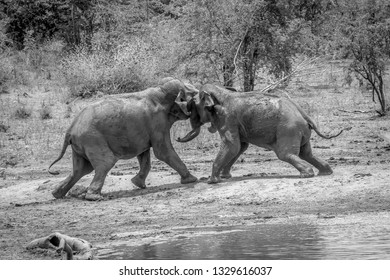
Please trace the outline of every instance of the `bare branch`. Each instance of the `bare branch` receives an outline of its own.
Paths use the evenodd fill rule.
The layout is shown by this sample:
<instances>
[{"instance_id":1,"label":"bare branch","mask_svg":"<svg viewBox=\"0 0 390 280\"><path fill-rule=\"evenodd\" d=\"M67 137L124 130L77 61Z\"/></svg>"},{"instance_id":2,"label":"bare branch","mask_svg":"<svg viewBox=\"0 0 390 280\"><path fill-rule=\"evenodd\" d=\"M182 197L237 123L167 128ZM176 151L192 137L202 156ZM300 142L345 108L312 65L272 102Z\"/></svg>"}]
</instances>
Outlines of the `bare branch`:
<instances>
[{"instance_id":1,"label":"bare branch","mask_svg":"<svg viewBox=\"0 0 390 280\"><path fill-rule=\"evenodd\" d=\"M274 83L271 84L266 87L259 92L262 93L276 89L278 86L287 80L293 77L293 76L297 76L297 74L307 68L307 66L314 63L323 57L321 57L320 55L320 57L316 57L307 59L298 64L295 69L285 76Z\"/></svg>"}]
</instances>

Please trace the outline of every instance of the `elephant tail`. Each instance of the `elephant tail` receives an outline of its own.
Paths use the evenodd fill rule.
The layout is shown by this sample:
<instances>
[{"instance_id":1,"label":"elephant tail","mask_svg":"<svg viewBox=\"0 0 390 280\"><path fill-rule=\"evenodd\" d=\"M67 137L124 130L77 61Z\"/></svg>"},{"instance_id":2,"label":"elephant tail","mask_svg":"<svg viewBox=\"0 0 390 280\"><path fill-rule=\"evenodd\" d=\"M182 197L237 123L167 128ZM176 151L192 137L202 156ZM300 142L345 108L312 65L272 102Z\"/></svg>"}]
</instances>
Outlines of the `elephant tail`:
<instances>
[{"instance_id":1,"label":"elephant tail","mask_svg":"<svg viewBox=\"0 0 390 280\"><path fill-rule=\"evenodd\" d=\"M351 129L353 127L350 127L342 129L337 133L333 135L325 135L320 132L315 123L306 113L301 107L297 104L287 95L287 96L289 100L298 110L302 116L307 122L309 126L309 128L313 130L321 137L325 139L331 139L339 136L343 131L347 131Z\"/></svg>"},{"instance_id":2,"label":"elephant tail","mask_svg":"<svg viewBox=\"0 0 390 280\"><path fill-rule=\"evenodd\" d=\"M325 135L320 132L314 123L315 122L308 122L310 129L312 129L321 137L325 139L331 139L337 137L344 131L350 130L352 128L350 127L342 129L337 133L333 135Z\"/></svg>"},{"instance_id":3,"label":"elephant tail","mask_svg":"<svg viewBox=\"0 0 390 280\"><path fill-rule=\"evenodd\" d=\"M69 144L70 146L70 134L68 133L66 133L62 148L61 152L57 159L53 162L51 164L48 169L48 172L53 175L57 175L60 173L57 171L51 171L50 168L56 163L60 160L61 160L65 153L68 146Z\"/></svg>"}]
</instances>

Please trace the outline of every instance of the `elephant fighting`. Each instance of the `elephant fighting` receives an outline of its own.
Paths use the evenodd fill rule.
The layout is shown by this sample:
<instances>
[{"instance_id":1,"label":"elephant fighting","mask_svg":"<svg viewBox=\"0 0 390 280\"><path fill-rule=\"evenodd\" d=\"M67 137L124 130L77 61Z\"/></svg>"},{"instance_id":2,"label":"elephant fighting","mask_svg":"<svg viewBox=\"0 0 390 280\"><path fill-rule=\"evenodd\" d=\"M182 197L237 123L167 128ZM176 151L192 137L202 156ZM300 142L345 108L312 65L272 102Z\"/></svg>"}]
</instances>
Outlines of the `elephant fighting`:
<instances>
[{"instance_id":1,"label":"elephant fighting","mask_svg":"<svg viewBox=\"0 0 390 280\"><path fill-rule=\"evenodd\" d=\"M214 133L218 130L221 140L220 149L213 164L209 183L218 183L223 178L228 178L232 176L230 172L232 166L241 154L252 144L273 150L279 159L291 164L299 171L301 177L311 177L315 175L311 164L319 170L319 175L329 175L333 172L329 164L323 160L313 155L310 142L311 130L315 131L319 136L329 139L340 135L343 130L332 136L323 135L309 116L292 99L253 92L237 92L214 85L204 85L199 91L193 86L172 78L166 78L160 86L135 93L128 93L104 99L88 106L77 116L67 131L60 156L49 166L50 174L59 174L50 170L50 167L62 158L68 145L72 145L73 171L65 180L58 185L52 193L54 197L62 199L81 177L95 170L95 174L84 199L91 200L100 200L101 192L107 174L119 159L129 159L137 156L140 167L139 173L132 178L133 184L140 188L145 188L145 180L150 170L150 148L152 147L157 159L165 162L180 174L182 184L194 182L198 180L190 173L173 148L170 137L170 128L175 121L189 119L193 129L185 136L176 140L180 142L188 142L198 136L203 124L210 123L209 132Z\"/></svg>"},{"instance_id":2,"label":"elephant fighting","mask_svg":"<svg viewBox=\"0 0 390 280\"><path fill-rule=\"evenodd\" d=\"M201 126L206 123L211 123L209 130L212 134L218 130L221 140L220 150L212 166L212 172L208 183L218 183L221 178L231 178L231 167L241 154L247 149L249 144L253 144L262 147L273 150L280 159L293 165L300 173L301 177L314 177L314 172L310 164L319 169L319 175L329 175L333 172L329 164L323 160L313 155L310 140L311 130L315 131L319 136L329 139L340 135L342 131L332 136L325 136L318 129L310 117L294 102L290 99L267 94L262 94L254 92L233 92L225 88L213 85L203 85L198 94L185 104L191 113L190 119L193 130L184 137L176 140L180 142L188 142L196 137Z\"/></svg>"},{"instance_id":3,"label":"elephant fighting","mask_svg":"<svg viewBox=\"0 0 390 280\"><path fill-rule=\"evenodd\" d=\"M58 185L52 193L55 198L62 198L75 184L81 178L94 170L95 174L84 199L91 200L101 200L101 190L108 173L118 160L137 157L140 167L138 174L132 178L133 184L140 188L145 188L145 180L151 168L150 155L150 148L152 147L156 158L165 162L180 174L182 184L194 182L198 179L190 173L173 148L170 137L170 129L174 122L178 120L187 119L189 113L180 109L182 102L193 97L198 91L195 87L172 78L165 78L159 87L147 89L141 92L123 94L101 100L88 106L80 112L66 132L62 150L59 156L49 167L49 172L54 175L59 174L50 170L51 166L62 158L68 146L71 145L72 149L73 171L65 180Z\"/></svg>"}]
</instances>

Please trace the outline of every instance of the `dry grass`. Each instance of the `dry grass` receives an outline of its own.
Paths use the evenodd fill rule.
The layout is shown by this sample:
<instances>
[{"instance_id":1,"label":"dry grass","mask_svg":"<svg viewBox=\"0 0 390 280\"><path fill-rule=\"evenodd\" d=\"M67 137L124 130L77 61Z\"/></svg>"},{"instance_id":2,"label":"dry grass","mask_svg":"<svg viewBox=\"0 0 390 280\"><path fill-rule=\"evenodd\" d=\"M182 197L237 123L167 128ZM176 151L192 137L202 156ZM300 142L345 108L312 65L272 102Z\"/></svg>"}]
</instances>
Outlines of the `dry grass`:
<instances>
[{"instance_id":1,"label":"dry grass","mask_svg":"<svg viewBox=\"0 0 390 280\"><path fill-rule=\"evenodd\" d=\"M74 96L90 97L101 92L105 94L113 94L138 91L148 87L155 79L156 61L155 54L149 50L148 44L140 39L134 38L131 42L126 42L108 51L104 49L96 49L91 51L81 48L66 57L62 59L61 68L66 80L70 93Z\"/></svg>"},{"instance_id":2,"label":"dry grass","mask_svg":"<svg viewBox=\"0 0 390 280\"><path fill-rule=\"evenodd\" d=\"M10 94L0 94L0 117L2 125L9 127L6 132L0 130L0 166L23 165L29 166L38 163L45 167L57 156L60 150L65 132L76 114L92 100L86 99L66 104L69 97L69 91L55 81L41 78L31 85L14 87ZM343 72L334 65L327 65L320 74L308 75L303 78L293 80L287 90L290 96L296 100L314 119L324 133L340 130L340 126L350 126L344 118L342 124L340 117L343 111L352 111L356 110L372 112L372 116L376 116L374 112L375 105L370 99L370 93L358 87L358 84L353 82L351 86L343 86ZM213 159L219 148L219 133L211 134L206 130L207 125L203 128L201 134L194 140L186 144L176 142L174 139L184 135L191 130L188 122L181 121L174 124L171 133L172 142L177 152L184 161L195 153L199 154L199 161ZM22 105L31 109L31 117L24 119L16 118L13 112ZM62 164L70 165L70 151L68 150ZM51 118L42 117L49 114Z\"/></svg>"},{"instance_id":3,"label":"dry grass","mask_svg":"<svg viewBox=\"0 0 390 280\"><path fill-rule=\"evenodd\" d=\"M67 95L67 91L59 90L56 86L50 85L46 87L51 87L53 91L46 92L42 92L40 86L35 86L29 93L27 98L20 94L24 90L15 90L9 94L0 96L0 119L4 120L3 123L9 127L6 133L0 133L0 145L2 153L0 155L0 165L5 165L5 162L11 158L18 164L31 164L35 162L44 162L52 158L54 151L58 148L57 143L61 143L63 135L71 119L64 119L62 116L66 107L64 103ZM28 107L31 113L28 118L18 118L14 116L16 110L20 110L21 106ZM50 107L52 118L43 119L41 114L48 114L42 108L43 103Z\"/></svg>"}]
</instances>

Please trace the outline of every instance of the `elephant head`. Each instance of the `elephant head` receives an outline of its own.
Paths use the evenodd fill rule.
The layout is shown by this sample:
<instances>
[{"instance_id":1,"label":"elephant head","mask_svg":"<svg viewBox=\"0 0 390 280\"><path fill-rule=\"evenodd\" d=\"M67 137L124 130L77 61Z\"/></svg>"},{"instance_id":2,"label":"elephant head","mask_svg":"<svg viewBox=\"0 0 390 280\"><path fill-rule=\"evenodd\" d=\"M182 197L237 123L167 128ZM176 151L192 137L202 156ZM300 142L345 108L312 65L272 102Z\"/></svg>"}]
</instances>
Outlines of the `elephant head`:
<instances>
[{"instance_id":1,"label":"elephant head","mask_svg":"<svg viewBox=\"0 0 390 280\"><path fill-rule=\"evenodd\" d=\"M174 103L170 110L169 114L174 116L178 120L184 120L190 118L190 113L187 109L186 103L193 98L199 91L192 85L171 77L165 77L159 81L159 86L162 92L174 99Z\"/></svg>"},{"instance_id":2,"label":"elephant head","mask_svg":"<svg viewBox=\"0 0 390 280\"><path fill-rule=\"evenodd\" d=\"M186 142L190 141L199 135L201 127L204 124L212 121L214 114L218 114L221 109L218 101L215 96L206 91L202 90L192 98L187 101L179 94L178 99L182 102L181 106L186 106L186 110L190 113L190 121L192 129L187 135L182 138L177 139L178 142ZM212 133L216 133L216 128L212 125L208 130Z\"/></svg>"}]
</instances>

